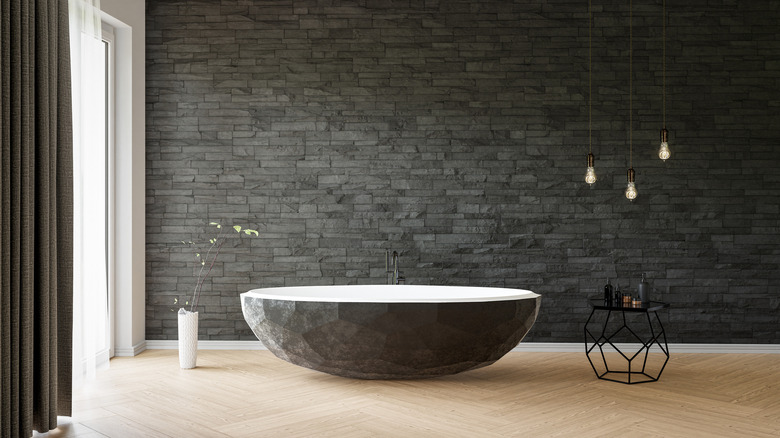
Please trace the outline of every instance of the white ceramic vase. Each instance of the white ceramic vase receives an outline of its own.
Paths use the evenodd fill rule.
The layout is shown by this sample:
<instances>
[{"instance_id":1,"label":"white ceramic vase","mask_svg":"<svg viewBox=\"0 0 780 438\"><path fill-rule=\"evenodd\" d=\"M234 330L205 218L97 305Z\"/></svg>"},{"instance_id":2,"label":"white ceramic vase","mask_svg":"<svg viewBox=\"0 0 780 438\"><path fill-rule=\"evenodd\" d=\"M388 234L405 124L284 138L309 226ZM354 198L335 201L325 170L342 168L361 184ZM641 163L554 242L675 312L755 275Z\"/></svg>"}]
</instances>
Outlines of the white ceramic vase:
<instances>
[{"instance_id":1,"label":"white ceramic vase","mask_svg":"<svg viewBox=\"0 0 780 438\"><path fill-rule=\"evenodd\" d=\"M183 369L191 369L196 367L198 343L198 312L190 312L180 308L178 315L178 343L180 367Z\"/></svg>"}]
</instances>

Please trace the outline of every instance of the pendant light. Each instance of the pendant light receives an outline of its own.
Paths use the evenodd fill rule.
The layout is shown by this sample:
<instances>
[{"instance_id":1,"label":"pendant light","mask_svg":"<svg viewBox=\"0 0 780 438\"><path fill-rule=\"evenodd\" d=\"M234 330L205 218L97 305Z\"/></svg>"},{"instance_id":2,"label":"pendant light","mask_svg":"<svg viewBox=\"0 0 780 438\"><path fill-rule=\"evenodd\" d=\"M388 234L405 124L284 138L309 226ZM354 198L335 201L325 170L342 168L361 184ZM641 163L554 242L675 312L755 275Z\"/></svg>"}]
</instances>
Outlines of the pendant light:
<instances>
[{"instance_id":1,"label":"pendant light","mask_svg":"<svg viewBox=\"0 0 780 438\"><path fill-rule=\"evenodd\" d=\"M638 196L638 192L635 186L635 172L633 168L629 168L627 172L627 181L628 179L627 187L625 193L626 198L630 201L633 201Z\"/></svg>"},{"instance_id":2,"label":"pendant light","mask_svg":"<svg viewBox=\"0 0 780 438\"><path fill-rule=\"evenodd\" d=\"M662 69L663 73L662 86L662 104L663 126L662 130L660 132L660 147L658 153L660 159L665 161L670 157L671 153L668 144L668 132L666 128L666 43L665 45L666 37L666 23L665 0L663 0L662 13L662 29L663 27L662 36L662 45L663 49L662 60Z\"/></svg>"},{"instance_id":3,"label":"pendant light","mask_svg":"<svg viewBox=\"0 0 780 438\"><path fill-rule=\"evenodd\" d=\"M633 61L633 53L632 46L633 42L632 27L632 1L629 1L629 168L627 172L627 186L625 191L625 195L628 200L632 201L639 195L635 185L635 173L632 164L632 139L633 109L632 105L633 101L632 97L633 91L632 85L633 73L632 65Z\"/></svg>"},{"instance_id":4,"label":"pendant light","mask_svg":"<svg viewBox=\"0 0 780 438\"><path fill-rule=\"evenodd\" d=\"M589 115L589 152L587 156L587 169L584 181L592 187L597 180L597 178L594 167L594 156L592 153L592 21L593 23L592 14L591 1L589 0L588 8L589 14L589 103L588 111Z\"/></svg>"}]
</instances>

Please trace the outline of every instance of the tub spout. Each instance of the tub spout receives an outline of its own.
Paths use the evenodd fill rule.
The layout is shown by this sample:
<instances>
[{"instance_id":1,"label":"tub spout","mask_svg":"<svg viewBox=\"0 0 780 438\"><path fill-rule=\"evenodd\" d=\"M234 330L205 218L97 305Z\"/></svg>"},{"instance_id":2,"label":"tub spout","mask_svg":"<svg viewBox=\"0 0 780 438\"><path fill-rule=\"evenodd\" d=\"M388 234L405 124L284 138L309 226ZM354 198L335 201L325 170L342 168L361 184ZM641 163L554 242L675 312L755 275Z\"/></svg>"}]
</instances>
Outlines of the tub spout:
<instances>
[{"instance_id":1,"label":"tub spout","mask_svg":"<svg viewBox=\"0 0 780 438\"><path fill-rule=\"evenodd\" d=\"M392 284L398 284L399 274L398 262L399 260L399 255L395 250L392 255L393 269Z\"/></svg>"},{"instance_id":2,"label":"tub spout","mask_svg":"<svg viewBox=\"0 0 780 438\"><path fill-rule=\"evenodd\" d=\"M389 252L390 251L386 251L386 272L388 275L388 284L405 284L405 278L400 275L399 264L400 255L397 251L393 251L391 256ZM387 261L390 260L390 263Z\"/></svg>"}]
</instances>

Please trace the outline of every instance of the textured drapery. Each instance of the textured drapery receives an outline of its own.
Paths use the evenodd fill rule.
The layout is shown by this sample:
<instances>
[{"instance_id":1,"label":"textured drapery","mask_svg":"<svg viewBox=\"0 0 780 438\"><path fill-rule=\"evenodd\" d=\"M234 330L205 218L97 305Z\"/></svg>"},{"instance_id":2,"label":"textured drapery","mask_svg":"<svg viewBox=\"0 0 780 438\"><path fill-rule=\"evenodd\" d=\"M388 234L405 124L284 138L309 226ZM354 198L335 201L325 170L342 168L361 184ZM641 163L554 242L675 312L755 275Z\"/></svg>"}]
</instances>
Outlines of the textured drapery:
<instances>
[{"instance_id":1,"label":"textured drapery","mask_svg":"<svg viewBox=\"0 0 780 438\"><path fill-rule=\"evenodd\" d=\"M71 402L72 258L72 145L67 0L3 0L0 9L0 70L2 79L0 136L2 151L0 162L0 332L0 437L30 437L33 429L43 432L56 427L58 415L70 415Z\"/></svg>"}]
</instances>

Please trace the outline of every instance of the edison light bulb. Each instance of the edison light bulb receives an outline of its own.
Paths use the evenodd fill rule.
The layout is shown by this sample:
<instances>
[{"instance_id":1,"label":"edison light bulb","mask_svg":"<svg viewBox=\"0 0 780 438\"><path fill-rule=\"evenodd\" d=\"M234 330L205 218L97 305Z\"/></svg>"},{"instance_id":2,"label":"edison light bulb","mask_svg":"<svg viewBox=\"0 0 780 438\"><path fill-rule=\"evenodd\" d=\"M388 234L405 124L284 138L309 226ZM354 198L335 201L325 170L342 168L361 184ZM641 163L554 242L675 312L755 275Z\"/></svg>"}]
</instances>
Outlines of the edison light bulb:
<instances>
[{"instance_id":1,"label":"edison light bulb","mask_svg":"<svg viewBox=\"0 0 780 438\"><path fill-rule=\"evenodd\" d=\"M634 182L629 182L626 189L625 194L626 198L632 201L637 197L638 193L636 189L635 184Z\"/></svg>"},{"instance_id":2,"label":"edison light bulb","mask_svg":"<svg viewBox=\"0 0 780 438\"><path fill-rule=\"evenodd\" d=\"M664 161L670 158L671 153L670 152L667 142L662 142L660 146L659 152L658 154L660 159Z\"/></svg>"},{"instance_id":3,"label":"edison light bulb","mask_svg":"<svg viewBox=\"0 0 780 438\"><path fill-rule=\"evenodd\" d=\"M597 180L596 174L594 168L595 167L588 167L587 170L585 177L585 182L588 184L592 186Z\"/></svg>"},{"instance_id":4,"label":"edison light bulb","mask_svg":"<svg viewBox=\"0 0 780 438\"><path fill-rule=\"evenodd\" d=\"M594 157L592 153L588 153L587 160L588 165L585 177L585 182L591 186L597 181L597 179L594 167Z\"/></svg>"},{"instance_id":5,"label":"edison light bulb","mask_svg":"<svg viewBox=\"0 0 780 438\"><path fill-rule=\"evenodd\" d=\"M625 193L626 198L630 201L633 201L638 196L638 192L635 186L635 173L633 168L629 168L627 174L628 184Z\"/></svg>"},{"instance_id":6,"label":"edison light bulb","mask_svg":"<svg viewBox=\"0 0 780 438\"><path fill-rule=\"evenodd\" d=\"M668 132L665 128L661 130L661 141L659 150L658 154L660 159L664 161L670 158L671 153L669 148L667 139L668 135Z\"/></svg>"}]
</instances>

